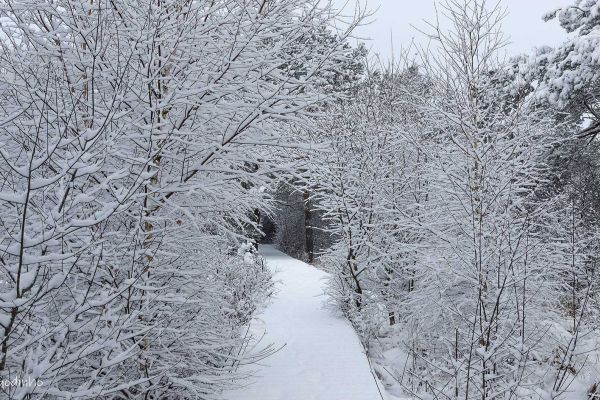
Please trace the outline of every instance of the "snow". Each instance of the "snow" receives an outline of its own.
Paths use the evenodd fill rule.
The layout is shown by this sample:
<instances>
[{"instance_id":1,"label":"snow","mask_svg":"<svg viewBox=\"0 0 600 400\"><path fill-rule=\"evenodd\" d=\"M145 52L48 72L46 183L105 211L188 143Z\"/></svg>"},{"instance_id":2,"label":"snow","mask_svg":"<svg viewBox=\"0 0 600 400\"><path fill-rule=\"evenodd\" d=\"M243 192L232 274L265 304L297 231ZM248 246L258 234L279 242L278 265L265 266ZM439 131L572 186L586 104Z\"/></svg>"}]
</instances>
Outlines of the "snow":
<instances>
[{"instance_id":1,"label":"snow","mask_svg":"<svg viewBox=\"0 0 600 400\"><path fill-rule=\"evenodd\" d=\"M380 394L361 344L350 324L329 305L327 297L323 293L327 274L303 262L294 259L270 246L261 246L260 252L275 275L277 290L273 300L261 315L257 316L250 326L254 337L261 338L261 346L274 345L279 351L262 361L259 367L254 366L244 367L255 371L254 381L247 387L226 393L227 400L377 400L382 398Z\"/></svg>"}]
</instances>

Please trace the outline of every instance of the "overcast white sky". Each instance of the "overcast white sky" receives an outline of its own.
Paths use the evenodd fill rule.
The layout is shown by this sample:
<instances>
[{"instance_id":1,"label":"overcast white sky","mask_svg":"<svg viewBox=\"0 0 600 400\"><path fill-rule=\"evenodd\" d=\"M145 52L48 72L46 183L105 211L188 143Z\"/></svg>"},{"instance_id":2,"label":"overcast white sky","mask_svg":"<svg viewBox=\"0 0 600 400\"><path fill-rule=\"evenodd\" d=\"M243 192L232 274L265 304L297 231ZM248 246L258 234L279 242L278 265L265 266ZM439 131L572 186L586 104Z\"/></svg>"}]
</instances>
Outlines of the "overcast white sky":
<instances>
[{"instance_id":1,"label":"overcast white sky","mask_svg":"<svg viewBox=\"0 0 600 400\"><path fill-rule=\"evenodd\" d=\"M391 41L393 37L394 48L397 50L410 44L413 38L419 43L423 44L422 35L411 26L424 27L423 19L431 19L434 14L434 0L360 0L362 4L366 1L369 8L378 10L372 18L372 23L359 29L357 34L362 37L371 38L367 41L367 46L380 55L387 57L391 55ZM501 0L509 13L503 24L504 30L511 42L507 48L507 53L511 55L524 52L529 52L533 47L547 44L552 45L558 44L565 38L565 34L556 21L544 22L541 17L547 12L561 6L573 4L575 0ZM347 2L352 10L356 0L335 0L339 7Z\"/></svg>"}]
</instances>

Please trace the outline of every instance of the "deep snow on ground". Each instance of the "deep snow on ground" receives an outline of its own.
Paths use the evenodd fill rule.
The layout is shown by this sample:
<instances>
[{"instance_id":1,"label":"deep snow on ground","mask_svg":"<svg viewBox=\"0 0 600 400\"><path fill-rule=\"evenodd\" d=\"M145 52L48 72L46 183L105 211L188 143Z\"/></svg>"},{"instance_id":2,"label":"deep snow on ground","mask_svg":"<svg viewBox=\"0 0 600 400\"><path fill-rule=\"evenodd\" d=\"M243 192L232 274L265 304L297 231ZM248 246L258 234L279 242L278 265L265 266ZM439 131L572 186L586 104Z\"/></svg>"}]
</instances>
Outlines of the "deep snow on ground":
<instances>
[{"instance_id":1,"label":"deep snow on ground","mask_svg":"<svg viewBox=\"0 0 600 400\"><path fill-rule=\"evenodd\" d=\"M228 400L379 400L381 396L358 338L349 323L329 306L323 291L327 274L303 262L294 259L270 246L261 246L261 253L274 273L277 290L275 296L265 310L252 321L251 330L254 337L263 337L259 346L265 346L272 343L278 348L284 346L279 351L262 361L259 366L247 367L255 370L255 377L248 387L226 394Z\"/></svg>"}]
</instances>

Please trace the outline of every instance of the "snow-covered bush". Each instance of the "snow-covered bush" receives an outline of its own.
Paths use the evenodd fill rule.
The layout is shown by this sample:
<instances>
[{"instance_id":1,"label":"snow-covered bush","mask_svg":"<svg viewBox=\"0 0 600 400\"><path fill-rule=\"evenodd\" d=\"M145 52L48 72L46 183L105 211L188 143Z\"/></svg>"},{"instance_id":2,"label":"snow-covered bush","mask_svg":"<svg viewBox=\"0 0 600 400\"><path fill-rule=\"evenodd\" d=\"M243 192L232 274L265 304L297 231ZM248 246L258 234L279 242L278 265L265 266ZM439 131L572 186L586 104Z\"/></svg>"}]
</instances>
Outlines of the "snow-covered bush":
<instances>
[{"instance_id":1,"label":"snow-covered bush","mask_svg":"<svg viewBox=\"0 0 600 400\"><path fill-rule=\"evenodd\" d=\"M229 307L224 310L226 314L239 325L247 324L263 301L267 297L272 293L272 285L270 273L263 260L256 252L254 245L250 243L244 243L238 251L238 257L224 261L219 268L217 268L212 279L219 281L224 288L223 295Z\"/></svg>"}]
</instances>

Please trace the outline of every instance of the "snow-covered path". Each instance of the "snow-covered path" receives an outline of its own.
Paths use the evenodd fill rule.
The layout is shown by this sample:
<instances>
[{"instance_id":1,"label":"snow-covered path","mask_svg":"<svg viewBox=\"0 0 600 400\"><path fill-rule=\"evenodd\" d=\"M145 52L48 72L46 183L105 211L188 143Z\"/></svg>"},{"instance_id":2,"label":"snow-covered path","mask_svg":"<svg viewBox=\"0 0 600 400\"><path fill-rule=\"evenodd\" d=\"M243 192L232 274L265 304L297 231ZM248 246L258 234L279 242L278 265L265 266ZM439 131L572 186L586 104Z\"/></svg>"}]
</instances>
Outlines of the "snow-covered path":
<instances>
[{"instance_id":1,"label":"snow-covered path","mask_svg":"<svg viewBox=\"0 0 600 400\"><path fill-rule=\"evenodd\" d=\"M278 291L264 312L255 319L251 328L255 335L266 334L262 341L263 346L273 342L277 348L286 345L275 354L262 361L253 383L243 389L228 393L226 397L231 400L377 400L381 398L361 345L354 331L347 321L333 312L326 304L327 298L323 295L326 273L282 253L269 246L261 246L261 252L274 273Z\"/></svg>"}]
</instances>

